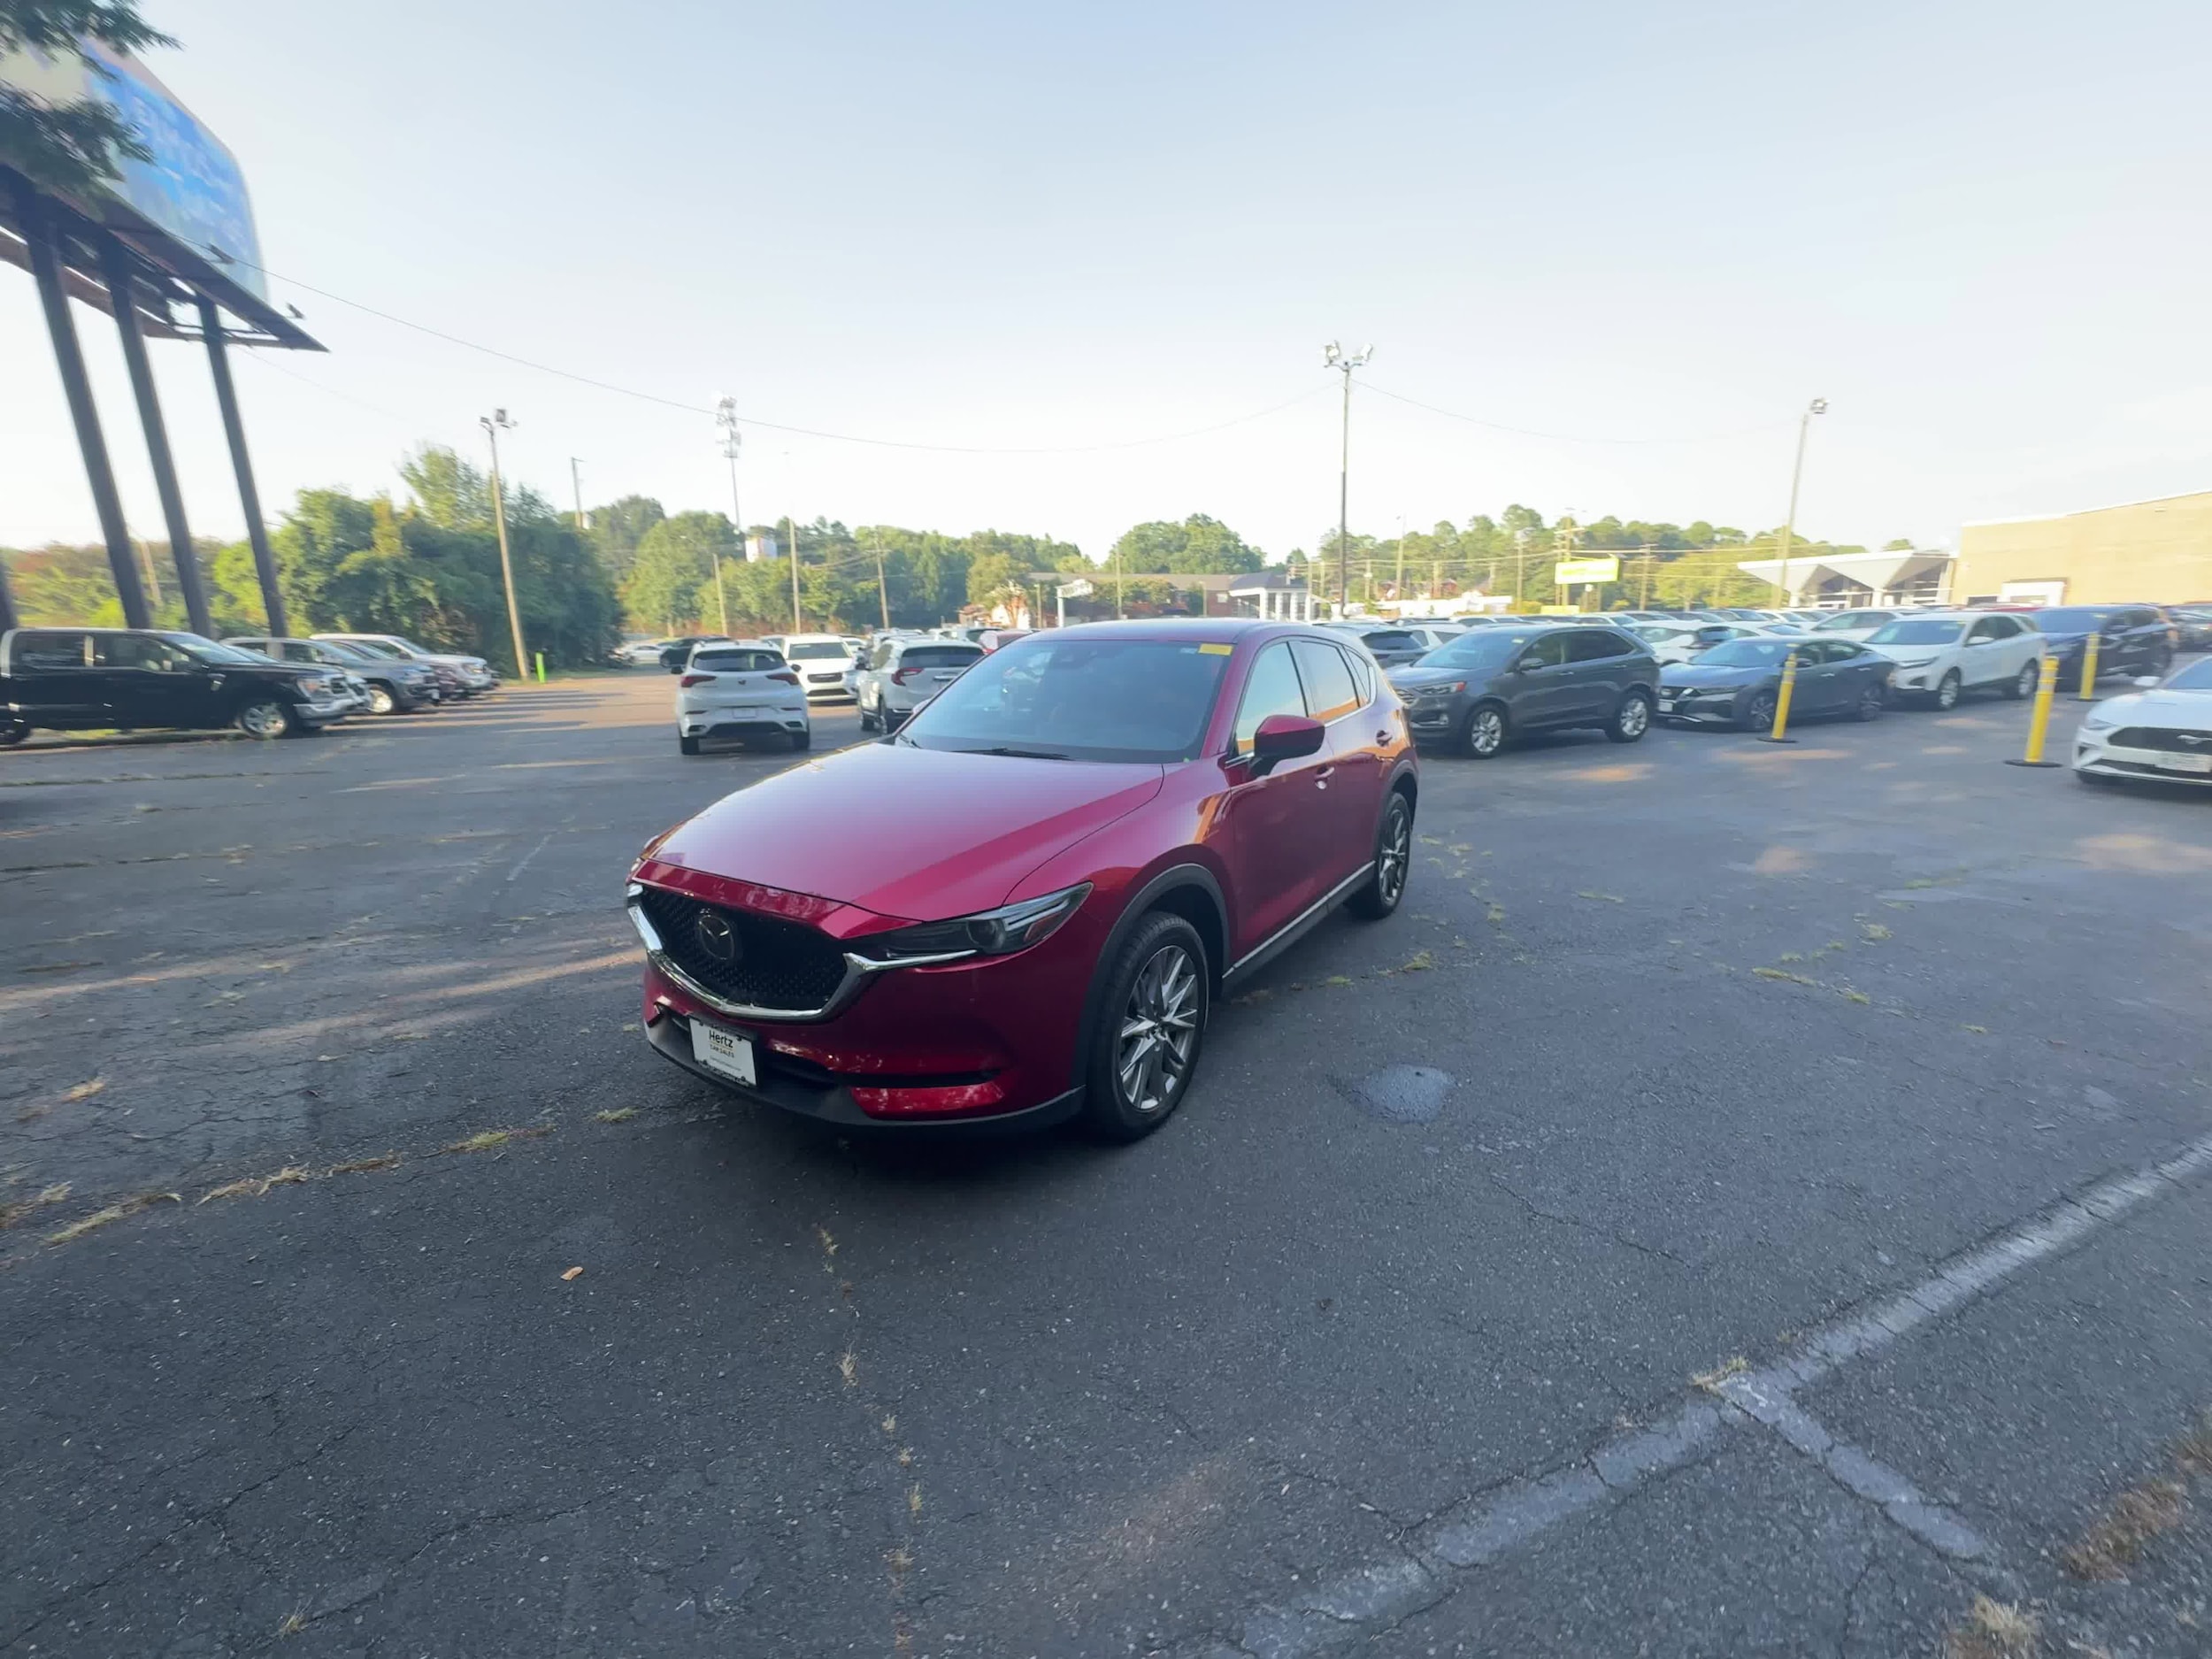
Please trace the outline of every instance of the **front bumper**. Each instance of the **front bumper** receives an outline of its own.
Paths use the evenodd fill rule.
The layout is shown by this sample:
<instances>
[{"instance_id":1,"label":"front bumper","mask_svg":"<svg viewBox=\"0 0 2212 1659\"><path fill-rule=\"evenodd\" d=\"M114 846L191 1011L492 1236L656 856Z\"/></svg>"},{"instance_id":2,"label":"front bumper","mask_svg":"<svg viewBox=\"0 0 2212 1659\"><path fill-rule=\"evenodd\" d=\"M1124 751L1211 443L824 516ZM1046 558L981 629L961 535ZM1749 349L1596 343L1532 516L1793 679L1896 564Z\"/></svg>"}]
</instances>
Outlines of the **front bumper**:
<instances>
[{"instance_id":1,"label":"front bumper","mask_svg":"<svg viewBox=\"0 0 2212 1659\"><path fill-rule=\"evenodd\" d=\"M833 675L817 676L812 674L802 674L803 692L809 700L850 700L856 695L841 671Z\"/></svg>"},{"instance_id":2,"label":"front bumper","mask_svg":"<svg viewBox=\"0 0 2212 1659\"><path fill-rule=\"evenodd\" d=\"M2101 733L2085 729L2077 733L2072 763L2073 770L2112 777L2144 780L2212 787L2212 770L2183 769L2202 764L2212 769L2212 756L2183 755L2172 750L2147 749L2113 745Z\"/></svg>"},{"instance_id":3,"label":"front bumper","mask_svg":"<svg viewBox=\"0 0 2212 1659\"><path fill-rule=\"evenodd\" d=\"M305 701L291 705L294 717L304 724L318 726L336 722L353 710L355 706L350 698L332 698Z\"/></svg>"},{"instance_id":4,"label":"front bumper","mask_svg":"<svg viewBox=\"0 0 2212 1659\"><path fill-rule=\"evenodd\" d=\"M643 976L642 1019L649 1040L664 1056L741 1095L826 1121L843 1123L1046 1123L1079 1106L1077 1071L1083 1005L1107 926L1085 908L1039 946L1011 955L860 972L815 1017L738 1010L716 998L649 941ZM699 1067L693 1059L688 1024L700 1018L752 1040L759 1083L749 1088Z\"/></svg>"},{"instance_id":5,"label":"front bumper","mask_svg":"<svg viewBox=\"0 0 2212 1659\"><path fill-rule=\"evenodd\" d=\"M1712 692L1697 691L1670 695L1663 687L1655 710L1656 717L1662 720L1691 722L1710 720L1734 724L1741 720L1741 690L1733 687Z\"/></svg>"}]
</instances>

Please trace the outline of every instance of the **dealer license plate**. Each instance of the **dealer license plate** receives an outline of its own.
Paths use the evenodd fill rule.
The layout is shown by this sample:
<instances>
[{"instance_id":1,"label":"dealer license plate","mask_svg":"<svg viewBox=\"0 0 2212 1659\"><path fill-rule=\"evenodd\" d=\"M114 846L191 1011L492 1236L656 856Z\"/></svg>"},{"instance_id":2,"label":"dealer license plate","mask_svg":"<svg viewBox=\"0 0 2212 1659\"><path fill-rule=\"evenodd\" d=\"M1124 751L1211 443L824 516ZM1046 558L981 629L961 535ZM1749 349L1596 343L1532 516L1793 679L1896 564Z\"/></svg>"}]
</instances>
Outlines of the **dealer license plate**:
<instances>
[{"instance_id":1,"label":"dealer license plate","mask_svg":"<svg viewBox=\"0 0 2212 1659\"><path fill-rule=\"evenodd\" d=\"M2212 774L2212 755L2192 755L2170 754L2161 759L2158 763L2162 769L2188 773Z\"/></svg>"},{"instance_id":2,"label":"dealer license plate","mask_svg":"<svg viewBox=\"0 0 2212 1659\"><path fill-rule=\"evenodd\" d=\"M758 1086L753 1045L750 1039L695 1017L689 1023L695 1058L707 1069L746 1086Z\"/></svg>"},{"instance_id":3,"label":"dealer license plate","mask_svg":"<svg viewBox=\"0 0 2212 1659\"><path fill-rule=\"evenodd\" d=\"M1675 700L1667 698L1661 698L1658 703L1658 710L1663 713L1670 713L1674 711L1676 705Z\"/></svg>"}]
</instances>

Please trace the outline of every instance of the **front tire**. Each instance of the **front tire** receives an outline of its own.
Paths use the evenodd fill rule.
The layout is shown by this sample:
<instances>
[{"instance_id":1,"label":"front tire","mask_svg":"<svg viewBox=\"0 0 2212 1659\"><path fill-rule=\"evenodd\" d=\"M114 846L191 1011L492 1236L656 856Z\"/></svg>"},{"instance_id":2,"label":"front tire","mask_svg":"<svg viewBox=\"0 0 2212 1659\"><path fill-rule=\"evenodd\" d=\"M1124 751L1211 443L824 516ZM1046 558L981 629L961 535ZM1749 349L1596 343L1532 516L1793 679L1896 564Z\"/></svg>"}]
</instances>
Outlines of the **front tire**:
<instances>
[{"instance_id":1,"label":"front tire","mask_svg":"<svg viewBox=\"0 0 2212 1659\"><path fill-rule=\"evenodd\" d=\"M1957 670L1946 672L1933 693L1934 707L1940 711L1947 711L1956 707L1962 695L1962 677Z\"/></svg>"},{"instance_id":2,"label":"front tire","mask_svg":"<svg viewBox=\"0 0 2212 1659\"><path fill-rule=\"evenodd\" d=\"M1879 719L1886 710L1886 700L1881 687L1878 685L1866 687L1862 693L1855 711L1855 718L1861 722L1868 723Z\"/></svg>"},{"instance_id":3,"label":"front tire","mask_svg":"<svg viewBox=\"0 0 2212 1659\"><path fill-rule=\"evenodd\" d=\"M1504 710L1494 704L1483 704L1471 711L1463 727L1459 747L1464 754L1474 759L1484 760L1494 757L1503 748L1509 732Z\"/></svg>"},{"instance_id":4,"label":"front tire","mask_svg":"<svg viewBox=\"0 0 2212 1659\"><path fill-rule=\"evenodd\" d=\"M701 740L697 737L680 733L680 752L684 756L692 757L701 754Z\"/></svg>"},{"instance_id":5,"label":"front tire","mask_svg":"<svg viewBox=\"0 0 2212 1659\"><path fill-rule=\"evenodd\" d=\"M1632 743L1640 740L1649 729L1652 718L1652 709L1648 695L1640 689L1632 689L1623 698L1611 720L1604 730L1609 740L1617 743Z\"/></svg>"},{"instance_id":6,"label":"front tire","mask_svg":"<svg viewBox=\"0 0 2212 1659\"><path fill-rule=\"evenodd\" d=\"M236 718L237 728L247 736L261 741L268 741L285 736L294 724L285 706L275 699L265 699L253 701L241 709Z\"/></svg>"},{"instance_id":7,"label":"front tire","mask_svg":"<svg viewBox=\"0 0 2212 1659\"><path fill-rule=\"evenodd\" d=\"M1087 1067L1083 1117L1093 1132L1108 1140L1130 1143L1150 1133L1172 1113L1187 1093L1202 1050L1210 1004L1210 979L1204 947L1194 927L1180 916L1160 911L1141 921L1113 960Z\"/></svg>"},{"instance_id":8,"label":"front tire","mask_svg":"<svg viewBox=\"0 0 2212 1659\"><path fill-rule=\"evenodd\" d=\"M1751 697L1739 723L1742 730L1752 732L1770 732L1774 722L1778 703L1778 693L1762 689Z\"/></svg>"},{"instance_id":9,"label":"front tire","mask_svg":"<svg viewBox=\"0 0 2212 1659\"><path fill-rule=\"evenodd\" d=\"M1352 897L1348 906L1355 916L1371 922L1386 919L1398 909L1409 880L1411 853L1413 811L1405 793L1394 789L1386 806L1377 834L1373 875Z\"/></svg>"}]
</instances>

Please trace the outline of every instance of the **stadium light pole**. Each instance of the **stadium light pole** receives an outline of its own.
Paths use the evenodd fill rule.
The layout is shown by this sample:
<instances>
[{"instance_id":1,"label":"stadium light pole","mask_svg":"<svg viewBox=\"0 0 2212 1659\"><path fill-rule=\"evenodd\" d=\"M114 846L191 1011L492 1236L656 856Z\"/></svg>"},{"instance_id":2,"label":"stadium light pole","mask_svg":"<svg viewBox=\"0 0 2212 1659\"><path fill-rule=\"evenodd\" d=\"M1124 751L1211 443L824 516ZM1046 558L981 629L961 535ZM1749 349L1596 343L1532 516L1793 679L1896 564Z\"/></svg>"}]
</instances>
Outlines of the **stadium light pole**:
<instances>
[{"instance_id":1,"label":"stadium light pole","mask_svg":"<svg viewBox=\"0 0 2212 1659\"><path fill-rule=\"evenodd\" d=\"M501 408L479 420L489 441L491 461L490 484L507 608L510 619L518 680L527 676L528 664L516 593L503 504L503 493L497 449L497 431L516 427L504 408Z\"/></svg>"},{"instance_id":2,"label":"stadium light pole","mask_svg":"<svg viewBox=\"0 0 2212 1659\"><path fill-rule=\"evenodd\" d=\"M1371 361L1375 349L1371 343L1357 354L1345 355L1338 342L1331 342L1323 349L1325 367L1340 370L1343 377L1340 488L1340 536L1338 547L1338 613L1340 618L1346 608L1349 565L1348 546L1348 434L1353 371Z\"/></svg>"},{"instance_id":3,"label":"stadium light pole","mask_svg":"<svg viewBox=\"0 0 2212 1659\"><path fill-rule=\"evenodd\" d=\"M1816 396L1810 401L1801 419L1800 433L1796 447L1788 510L1780 548L1779 581L1785 606L1790 603L1789 575L1790 552L1798 503L1802 467L1811 419L1825 413L1829 404L1824 398Z\"/></svg>"}]
</instances>

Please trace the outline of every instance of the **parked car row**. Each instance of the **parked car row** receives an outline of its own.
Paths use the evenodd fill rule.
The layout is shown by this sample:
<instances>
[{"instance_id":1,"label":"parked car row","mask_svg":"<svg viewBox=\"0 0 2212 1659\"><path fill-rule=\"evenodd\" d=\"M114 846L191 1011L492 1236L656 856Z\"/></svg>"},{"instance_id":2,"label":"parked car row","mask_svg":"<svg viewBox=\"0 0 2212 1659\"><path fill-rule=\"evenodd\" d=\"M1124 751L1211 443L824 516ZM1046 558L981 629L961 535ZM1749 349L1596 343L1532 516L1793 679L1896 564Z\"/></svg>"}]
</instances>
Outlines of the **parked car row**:
<instances>
[{"instance_id":1,"label":"parked car row","mask_svg":"<svg viewBox=\"0 0 2212 1659\"><path fill-rule=\"evenodd\" d=\"M0 634L0 746L21 743L35 730L235 729L262 739L312 732L350 715L407 712L494 689L499 682L481 658L427 651L398 635L322 634L303 639L244 635L220 642L184 632L112 628L17 628Z\"/></svg>"}]
</instances>

